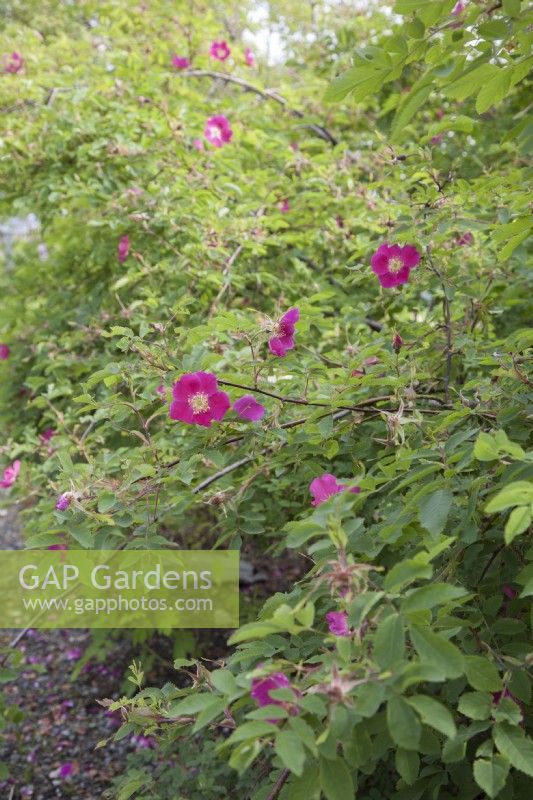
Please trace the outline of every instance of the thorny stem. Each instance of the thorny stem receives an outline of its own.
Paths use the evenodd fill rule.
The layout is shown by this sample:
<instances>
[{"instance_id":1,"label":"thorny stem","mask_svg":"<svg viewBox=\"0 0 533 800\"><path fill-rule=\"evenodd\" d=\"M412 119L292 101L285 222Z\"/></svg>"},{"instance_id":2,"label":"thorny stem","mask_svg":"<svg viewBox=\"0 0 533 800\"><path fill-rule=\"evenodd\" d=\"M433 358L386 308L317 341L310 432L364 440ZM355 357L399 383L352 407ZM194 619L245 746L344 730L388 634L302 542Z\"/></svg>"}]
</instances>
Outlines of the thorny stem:
<instances>
[{"instance_id":1,"label":"thorny stem","mask_svg":"<svg viewBox=\"0 0 533 800\"><path fill-rule=\"evenodd\" d=\"M278 798L280 793L290 774L289 769L285 768L280 774L266 800L275 800Z\"/></svg>"}]
</instances>

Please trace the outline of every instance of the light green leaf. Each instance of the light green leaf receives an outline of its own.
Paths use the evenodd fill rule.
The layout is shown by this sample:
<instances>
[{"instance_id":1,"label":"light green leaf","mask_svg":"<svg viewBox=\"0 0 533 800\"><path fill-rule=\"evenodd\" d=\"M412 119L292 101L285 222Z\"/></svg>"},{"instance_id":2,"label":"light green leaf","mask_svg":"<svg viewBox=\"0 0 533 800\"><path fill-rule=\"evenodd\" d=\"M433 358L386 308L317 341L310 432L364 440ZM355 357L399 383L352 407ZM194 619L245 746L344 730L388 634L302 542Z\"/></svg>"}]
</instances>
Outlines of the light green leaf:
<instances>
[{"instance_id":1,"label":"light green leaf","mask_svg":"<svg viewBox=\"0 0 533 800\"><path fill-rule=\"evenodd\" d=\"M294 732L286 730L287 731L280 731L276 736L274 747L276 753L284 765L293 773L298 776L302 775L304 765L306 757L304 749L301 740Z\"/></svg>"},{"instance_id":2,"label":"light green leaf","mask_svg":"<svg viewBox=\"0 0 533 800\"><path fill-rule=\"evenodd\" d=\"M419 558L415 557L416 558L406 559L395 564L385 577L383 586L386 591L393 593L397 592L404 586L420 578L430 578L432 574L432 567Z\"/></svg>"},{"instance_id":3,"label":"light green leaf","mask_svg":"<svg viewBox=\"0 0 533 800\"><path fill-rule=\"evenodd\" d=\"M492 692L501 691L503 687L502 681L496 666L485 658L479 656L469 655L464 657L465 667L465 672L468 682L473 688L483 692Z\"/></svg>"},{"instance_id":4,"label":"light green leaf","mask_svg":"<svg viewBox=\"0 0 533 800\"><path fill-rule=\"evenodd\" d=\"M417 695L404 698L414 708L421 718L423 723L439 731L449 738L453 738L457 732L455 723L452 714L443 704L431 697L424 695Z\"/></svg>"},{"instance_id":5,"label":"light green leaf","mask_svg":"<svg viewBox=\"0 0 533 800\"><path fill-rule=\"evenodd\" d=\"M437 605L441 605L452 601L465 595L466 591L460 587L440 582L436 582L419 588L412 591L402 602L402 611L406 613L430 609Z\"/></svg>"},{"instance_id":6,"label":"light green leaf","mask_svg":"<svg viewBox=\"0 0 533 800\"><path fill-rule=\"evenodd\" d=\"M407 750L418 750L420 742L421 730L421 726L418 717L403 697L398 696L394 696L387 702L387 722L390 735L397 745Z\"/></svg>"},{"instance_id":7,"label":"light green leaf","mask_svg":"<svg viewBox=\"0 0 533 800\"><path fill-rule=\"evenodd\" d=\"M491 695L487 693L477 692L467 692L460 697L458 705L458 711L462 714L472 719L479 720L487 719L490 715L492 706L492 702Z\"/></svg>"},{"instance_id":8,"label":"light green leaf","mask_svg":"<svg viewBox=\"0 0 533 800\"><path fill-rule=\"evenodd\" d=\"M391 128L391 141L395 142L401 139L406 127L417 111L424 103L433 89L432 83L418 89L417 91L409 93L399 106L396 112Z\"/></svg>"},{"instance_id":9,"label":"light green leaf","mask_svg":"<svg viewBox=\"0 0 533 800\"><path fill-rule=\"evenodd\" d=\"M327 102L337 102L343 99L349 94L353 92L355 100L359 101L371 93L378 90L385 81L390 72L389 69L378 68L371 64L363 66L357 66L350 69L333 80L326 91L323 99Z\"/></svg>"},{"instance_id":10,"label":"light green leaf","mask_svg":"<svg viewBox=\"0 0 533 800\"><path fill-rule=\"evenodd\" d=\"M501 755L496 754L489 759L478 759L474 762L473 769L474 778L479 787L491 798L495 798L501 791L504 788L509 770L509 761Z\"/></svg>"},{"instance_id":11,"label":"light green leaf","mask_svg":"<svg viewBox=\"0 0 533 800\"><path fill-rule=\"evenodd\" d=\"M476 110L478 114L482 114L492 106L499 102L505 97L509 90L511 76L509 71L503 68L499 68L498 73L494 75L490 81L480 89L476 101Z\"/></svg>"},{"instance_id":12,"label":"light green leaf","mask_svg":"<svg viewBox=\"0 0 533 800\"><path fill-rule=\"evenodd\" d=\"M464 660L462 654L456 646L441 636L434 633L427 628L421 626L412 624L410 628L412 641L419 655L422 662L426 661L436 666L441 670L443 677L452 678L459 677L464 671Z\"/></svg>"},{"instance_id":13,"label":"light green leaf","mask_svg":"<svg viewBox=\"0 0 533 800\"><path fill-rule=\"evenodd\" d=\"M405 636L402 618L399 614L391 614L379 623L375 637L373 654L375 660L382 669L387 669L399 664L404 659L405 643Z\"/></svg>"},{"instance_id":14,"label":"light green leaf","mask_svg":"<svg viewBox=\"0 0 533 800\"><path fill-rule=\"evenodd\" d=\"M528 481L516 481L508 484L495 495L485 507L485 513L495 513L516 505L529 505L533 503L533 483Z\"/></svg>"},{"instance_id":15,"label":"light green leaf","mask_svg":"<svg viewBox=\"0 0 533 800\"><path fill-rule=\"evenodd\" d=\"M419 508L419 519L422 526L428 530L431 534L436 535L442 532L446 524L447 519L453 499L453 494L448 490L442 489L422 498Z\"/></svg>"},{"instance_id":16,"label":"light green leaf","mask_svg":"<svg viewBox=\"0 0 533 800\"><path fill-rule=\"evenodd\" d=\"M420 759L418 753L412 750L407 750L400 747L396 751L395 762L396 769L407 785L412 785L418 777L420 765Z\"/></svg>"},{"instance_id":17,"label":"light green leaf","mask_svg":"<svg viewBox=\"0 0 533 800\"><path fill-rule=\"evenodd\" d=\"M354 798L355 794L352 776L343 759L330 760L321 758L320 763L319 779L321 788L327 800L346 800Z\"/></svg>"},{"instance_id":18,"label":"light green leaf","mask_svg":"<svg viewBox=\"0 0 533 800\"><path fill-rule=\"evenodd\" d=\"M513 726L506 722L502 722L494 726L493 731L493 736L496 746L501 754L506 757L513 767L530 776L533 777L533 740L526 736L520 728Z\"/></svg>"},{"instance_id":19,"label":"light green leaf","mask_svg":"<svg viewBox=\"0 0 533 800\"><path fill-rule=\"evenodd\" d=\"M528 529L532 520L531 507L519 506L514 508L507 521L504 531L504 537L506 544L510 544L514 539L516 537Z\"/></svg>"}]
</instances>

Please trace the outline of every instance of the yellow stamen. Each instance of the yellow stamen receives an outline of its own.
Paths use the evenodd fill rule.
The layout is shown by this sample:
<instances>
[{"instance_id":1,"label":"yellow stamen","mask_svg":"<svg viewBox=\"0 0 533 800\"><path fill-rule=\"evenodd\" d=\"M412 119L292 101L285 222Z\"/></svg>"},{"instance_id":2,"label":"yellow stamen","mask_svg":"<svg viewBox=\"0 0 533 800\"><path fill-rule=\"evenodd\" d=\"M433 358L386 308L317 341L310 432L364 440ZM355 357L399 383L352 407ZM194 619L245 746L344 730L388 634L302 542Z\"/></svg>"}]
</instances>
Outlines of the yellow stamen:
<instances>
[{"instance_id":1,"label":"yellow stamen","mask_svg":"<svg viewBox=\"0 0 533 800\"><path fill-rule=\"evenodd\" d=\"M189 398L189 404L194 414L202 413L209 409L209 404L208 395L204 393L198 393Z\"/></svg>"}]
</instances>

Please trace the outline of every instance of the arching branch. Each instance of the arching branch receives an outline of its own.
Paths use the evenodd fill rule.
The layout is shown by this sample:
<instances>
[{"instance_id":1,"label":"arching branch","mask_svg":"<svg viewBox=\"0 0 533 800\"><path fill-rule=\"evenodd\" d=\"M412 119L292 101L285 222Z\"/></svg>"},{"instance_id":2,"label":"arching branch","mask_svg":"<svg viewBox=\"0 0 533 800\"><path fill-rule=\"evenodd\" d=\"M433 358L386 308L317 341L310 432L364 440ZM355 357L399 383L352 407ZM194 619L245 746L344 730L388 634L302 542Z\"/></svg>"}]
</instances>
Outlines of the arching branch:
<instances>
[{"instance_id":1,"label":"arching branch","mask_svg":"<svg viewBox=\"0 0 533 800\"><path fill-rule=\"evenodd\" d=\"M215 80L219 80L239 86L245 90L253 93L261 97L266 100L273 100L283 107L288 114L299 119L305 119L305 115L302 111L290 107L287 100L274 90L260 88L239 77L229 74L212 70L206 70L195 69L185 71L180 74L184 77L211 78ZM337 140L324 126L314 123L306 123L302 126L312 130L318 137L334 146L337 144Z\"/></svg>"}]
</instances>

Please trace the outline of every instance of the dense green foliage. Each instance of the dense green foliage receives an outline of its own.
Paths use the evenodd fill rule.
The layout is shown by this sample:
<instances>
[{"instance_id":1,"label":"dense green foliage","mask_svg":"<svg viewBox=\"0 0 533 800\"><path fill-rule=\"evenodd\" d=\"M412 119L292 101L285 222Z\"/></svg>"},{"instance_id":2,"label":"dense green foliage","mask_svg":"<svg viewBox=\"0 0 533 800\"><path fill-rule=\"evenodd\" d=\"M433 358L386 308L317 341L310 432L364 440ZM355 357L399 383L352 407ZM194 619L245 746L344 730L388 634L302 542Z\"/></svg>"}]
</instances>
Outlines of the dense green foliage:
<instances>
[{"instance_id":1,"label":"dense green foliage","mask_svg":"<svg viewBox=\"0 0 533 800\"><path fill-rule=\"evenodd\" d=\"M288 549L300 553L301 578L289 591L270 596L259 614L234 634L224 666L182 660L181 688L146 689L122 704L129 714L126 731L157 733L169 754L190 731L206 731L205 794L226 779L224 795L249 790L252 800L350 800L358 786L364 798L525 798L533 769L533 742L529 735L531 554L527 538L533 501L527 417L531 396L526 357L530 345L527 237L531 227L527 153L533 127L527 103L533 16L521 0L471 2L453 15L454 2L406 0L356 13L350 5L271 3L287 57L249 68L242 57L254 4L82 2L72 4L9 2L0 38L3 52L21 51L25 69L0 75L4 121L0 144L0 218L36 216L42 226L3 250L0 338L12 351L0 365L1 467L20 458L23 470L10 495L23 505L29 547L48 546L66 537L71 548L222 547L269 555L282 571ZM243 422L232 412L209 429L172 420L156 389L198 369L215 373L233 400L250 392L268 408L259 423ZM423 258L403 287L381 288L369 265L372 254L384 242L415 245ZM120 798L189 797L167 776L139 767L124 777ZM300 308L295 348L279 359L266 348L274 323L290 307ZM313 509L308 484L324 472L361 487L360 494L342 492ZM272 672L283 672L294 686L275 691L276 704L258 709L250 694L251 681ZM205 120L224 113L233 128L233 140L217 150L203 138ZM231 59L215 67L208 57L211 40L225 38L233 49ZM351 636L329 633L326 612L347 611ZM192 59L189 71L171 68L174 51ZM132 246L123 264L117 260L117 244L127 234ZM73 492L70 509L54 511L57 495ZM193 71L222 72L247 86ZM209 778L208 766L214 745L220 761ZM39 436L50 427L57 432L48 443ZM232 779L224 760L243 777Z\"/></svg>"}]
</instances>

